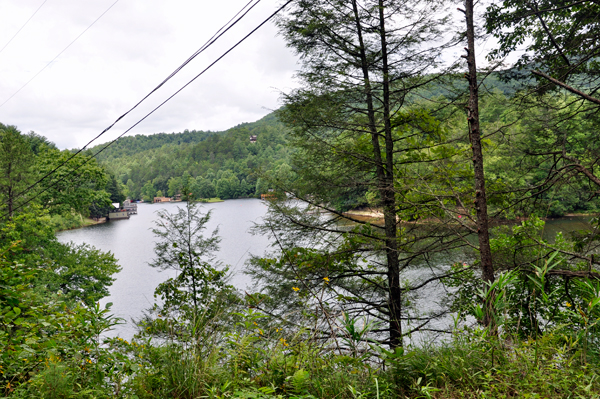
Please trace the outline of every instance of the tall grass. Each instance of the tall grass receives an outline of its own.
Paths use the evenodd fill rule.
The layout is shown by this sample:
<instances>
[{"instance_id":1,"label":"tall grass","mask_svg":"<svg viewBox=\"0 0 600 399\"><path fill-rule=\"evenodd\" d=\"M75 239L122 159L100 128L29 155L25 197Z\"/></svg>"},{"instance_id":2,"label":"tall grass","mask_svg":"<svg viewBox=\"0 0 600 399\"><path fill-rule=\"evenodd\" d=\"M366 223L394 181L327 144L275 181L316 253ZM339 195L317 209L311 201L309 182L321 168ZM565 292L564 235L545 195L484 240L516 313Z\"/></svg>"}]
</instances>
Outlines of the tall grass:
<instances>
[{"instance_id":1,"label":"tall grass","mask_svg":"<svg viewBox=\"0 0 600 399\"><path fill-rule=\"evenodd\" d=\"M372 357L376 351L359 356L350 350L338 352L331 343L312 340L300 330L293 334L285 333L278 328L267 330L255 322L258 313L246 312L233 330L215 333L220 337L210 340L203 339L205 344L165 342L152 345L139 345L140 350L132 354L148 365L144 370L133 374L129 382L129 391L138 398L408 398L600 398L600 387L597 361L583 355L583 347L570 333L568 328L558 328L539 337L537 341L506 339L480 328L456 330L451 341L426 347L411 347L395 353L380 349L381 358Z\"/></svg>"},{"instance_id":2,"label":"tall grass","mask_svg":"<svg viewBox=\"0 0 600 399\"><path fill-rule=\"evenodd\" d=\"M79 346L74 342L69 354L61 349L31 378L31 382L11 393L10 397L33 398L101 398L160 399L239 398L338 398L342 399L371 398L600 398L599 362L566 325L533 339L521 340L496 334L480 328L455 330L451 340L426 347L409 347L394 352L371 345L372 350L358 352L349 347L340 351L331 341L314 339L304 329L284 330L259 312L250 309L244 312L219 316L196 324L203 329L193 328L194 334L184 336L178 328L162 338L142 333L131 343L119 338L106 339L104 345L94 347L88 338ZM236 322L233 326L225 321L232 316Z\"/></svg>"},{"instance_id":3,"label":"tall grass","mask_svg":"<svg viewBox=\"0 0 600 399\"><path fill-rule=\"evenodd\" d=\"M71 214L54 215L45 217L48 224L56 231L61 231L73 229L82 227L94 224L92 220L84 217L80 214L76 213L69 213Z\"/></svg>"}]
</instances>

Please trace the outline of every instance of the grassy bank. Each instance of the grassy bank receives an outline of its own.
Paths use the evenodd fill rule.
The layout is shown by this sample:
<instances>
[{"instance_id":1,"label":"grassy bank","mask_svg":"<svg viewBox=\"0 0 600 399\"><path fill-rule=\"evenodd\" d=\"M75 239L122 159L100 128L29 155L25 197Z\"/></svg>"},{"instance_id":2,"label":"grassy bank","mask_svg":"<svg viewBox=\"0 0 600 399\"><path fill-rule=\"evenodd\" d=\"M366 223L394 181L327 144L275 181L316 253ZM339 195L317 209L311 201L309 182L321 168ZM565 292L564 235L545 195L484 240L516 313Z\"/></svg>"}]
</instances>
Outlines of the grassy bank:
<instances>
[{"instance_id":1,"label":"grassy bank","mask_svg":"<svg viewBox=\"0 0 600 399\"><path fill-rule=\"evenodd\" d=\"M342 335L337 340L319 341L310 337L307 331L286 332L279 327L271 327L268 318L252 310L237 314L241 317L234 329L199 335L203 344L170 342L153 347L148 340L130 344L130 356L141 360L142 368L131 380L131 387L138 398L350 398L512 398L600 398L599 363L596 340L577 336L569 327L558 327L535 340L500 334L492 336L488 330L477 328L456 330L447 342L431 342L428 347L410 347L392 352L376 344L352 343L351 337Z\"/></svg>"},{"instance_id":2,"label":"grassy bank","mask_svg":"<svg viewBox=\"0 0 600 399\"><path fill-rule=\"evenodd\" d=\"M83 215L73 213L73 214L62 215L58 215L46 216L47 223L57 232L60 231L75 229L93 225L102 223L106 222L104 218L97 220L85 217L81 216Z\"/></svg>"},{"instance_id":3,"label":"grassy bank","mask_svg":"<svg viewBox=\"0 0 600 399\"><path fill-rule=\"evenodd\" d=\"M223 202L225 201L217 197L213 198L201 199L200 202L205 203L212 203Z\"/></svg>"}]
</instances>

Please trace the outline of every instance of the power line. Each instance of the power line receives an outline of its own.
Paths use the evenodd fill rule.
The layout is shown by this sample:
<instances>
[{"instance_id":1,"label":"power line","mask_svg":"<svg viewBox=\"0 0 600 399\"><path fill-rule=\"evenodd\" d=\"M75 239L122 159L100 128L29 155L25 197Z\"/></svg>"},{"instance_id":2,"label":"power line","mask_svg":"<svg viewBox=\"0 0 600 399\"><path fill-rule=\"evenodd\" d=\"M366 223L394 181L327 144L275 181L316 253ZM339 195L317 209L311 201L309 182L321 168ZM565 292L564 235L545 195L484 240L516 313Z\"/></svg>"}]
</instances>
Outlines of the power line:
<instances>
[{"instance_id":1,"label":"power line","mask_svg":"<svg viewBox=\"0 0 600 399\"><path fill-rule=\"evenodd\" d=\"M233 23L225 29L225 27L229 24L243 12L254 0L250 0L247 4L210 38L206 43L183 63L173 72L156 88L151 92L148 96L154 92L171 78L190 62L198 55L202 52L209 47L225 33L234 26L253 8L262 0L257 0L249 9ZM221 33L219 32L224 31Z\"/></svg>"},{"instance_id":2,"label":"power line","mask_svg":"<svg viewBox=\"0 0 600 399\"><path fill-rule=\"evenodd\" d=\"M279 13L288 5L295 0L289 0L285 3L262 22L235 44L231 47L213 62L174 93L148 113L120 135L94 154L73 171L76 171L109 147L151 115L178 94L196 80L233 50ZM19 206L13 209L13 211L20 209L51 188L66 179L67 174L60 179L56 181L50 186L41 191ZM4 213L4 219L8 214L9 213ZM75 177L78 178L80 174Z\"/></svg>"},{"instance_id":3,"label":"power line","mask_svg":"<svg viewBox=\"0 0 600 399\"><path fill-rule=\"evenodd\" d=\"M144 101L160 88L200 54L207 49L229 30L238 23L241 19L245 17L249 11L257 5L262 0L251 0L239 11L194 53L171 73L171 74L126 112L119 117L99 134L68 158L28 187L16 195L19 196L30 190L43 181L62 167L83 151L92 143L107 132L116 124L140 105ZM249 5L254 2L250 7Z\"/></svg>"},{"instance_id":4,"label":"power line","mask_svg":"<svg viewBox=\"0 0 600 399\"><path fill-rule=\"evenodd\" d=\"M15 96L41 73L47 68L84 34L99 20L120 0L117 0L110 6L95 20L71 42L49 62L41 69L31 78L15 92L9 97L0 105L0 109L3 106Z\"/></svg>"},{"instance_id":5,"label":"power line","mask_svg":"<svg viewBox=\"0 0 600 399\"><path fill-rule=\"evenodd\" d=\"M30 21L42 7L48 0L44 0L42 3L36 10L22 26L0 50L0 54L6 48L21 31Z\"/></svg>"},{"instance_id":6,"label":"power line","mask_svg":"<svg viewBox=\"0 0 600 399\"><path fill-rule=\"evenodd\" d=\"M170 96L134 124L120 135L109 143L103 148L101 150L94 154L94 157L103 151L134 128L182 91L227 55L242 43L249 37L281 11L294 0L288 0L287 2L256 27L220 56L208 66Z\"/></svg>"}]
</instances>

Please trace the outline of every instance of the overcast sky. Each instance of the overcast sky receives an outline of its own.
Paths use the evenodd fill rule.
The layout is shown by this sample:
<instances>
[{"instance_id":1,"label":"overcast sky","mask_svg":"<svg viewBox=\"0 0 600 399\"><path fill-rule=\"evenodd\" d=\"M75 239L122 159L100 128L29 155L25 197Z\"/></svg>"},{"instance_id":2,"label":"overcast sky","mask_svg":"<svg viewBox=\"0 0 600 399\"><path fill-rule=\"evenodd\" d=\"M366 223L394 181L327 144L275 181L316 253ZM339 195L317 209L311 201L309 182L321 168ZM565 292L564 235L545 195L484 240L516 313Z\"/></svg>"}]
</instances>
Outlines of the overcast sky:
<instances>
[{"instance_id":1,"label":"overcast sky","mask_svg":"<svg viewBox=\"0 0 600 399\"><path fill-rule=\"evenodd\" d=\"M207 0L117 0L113 7L46 69L10 100L0 107L0 122L16 126L24 133L32 130L47 137L61 148L81 147L137 102L186 59L249 1L245 0L211 1ZM215 66L129 134L145 134L191 130L223 130L244 122L253 122L278 107L279 91L288 91L294 86L293 73L297 67L295 58L271 23L263 27ZM116 1L109 0L0 0L0 50L44 2L41 8L15 38L0 53L0 105L44 67ZM136 111L120 122L96 143L106 142L116 137L199 72L272 13L278 6L278 0L262 0L243 20L180 73Z\"/></svg>"}]
</instances>

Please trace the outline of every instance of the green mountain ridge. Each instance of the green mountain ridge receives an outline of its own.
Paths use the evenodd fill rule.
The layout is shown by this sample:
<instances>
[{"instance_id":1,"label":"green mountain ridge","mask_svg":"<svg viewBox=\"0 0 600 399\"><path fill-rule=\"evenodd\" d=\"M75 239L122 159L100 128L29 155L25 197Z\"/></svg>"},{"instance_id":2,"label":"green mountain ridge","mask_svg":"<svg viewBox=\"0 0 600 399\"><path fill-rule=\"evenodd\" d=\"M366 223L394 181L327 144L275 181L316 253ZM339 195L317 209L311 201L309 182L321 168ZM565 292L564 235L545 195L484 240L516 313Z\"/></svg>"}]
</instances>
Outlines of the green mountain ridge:
<instances>
[{"instance_id":1,"label":"green mountain ridge","mask_svg":"<svg viewBox=\"0 0 600 399\"><path fill-rule=\"evenodd\" d=\"M126 194L133 199L144 198L148 201L158 194L173 195L180 193L184 186L190 189L196 188L195 197L218 196L222 198L235 198L259 195L269 187L260 187L257 171L279 170L287 161L288 151L286 147L285 128L277 119L273 112L255 122L243 123L221 132L189 131L178 133L160 133L152 135L138 135L121 138L97 156L98 161L114 174L125 187ZM93 154L104 148L105 144L92 147L89 152ZM250 136L257 136L256 142L250 142ZM206 186L204 191L199 189L200 184Z\"/></svg>"},{"instance_id":2,"label":"green mountain ridge","mask_svg":"<svg viewBox=\"0 0 600 399\"><path fill-rule=\"evenodd\" d=\"M263 122L275 121L276 118L273 112L254 122L244 122L233 127L222 131L216 131L190 130L186 129L182 132L164 133L166 132L154 133L149 135L139 134L132 136L126 136L119 139L105 150L98 154L97 159L103 161L121 157L134 155L138 152L160 148L166 145L177 145L196 144L206 140L209 136L225 134L234 129L242 129L247 128L251 134L257 134L256 130L261 126ZM89 151L95 154L109 143L102 143L90 148Z\"/></svg>"},{"instance_id":3,"label":"green mountain ridge","mask_svg":"<svg viewBox=\"0 0 600 399\"><path fill-rule=\"evenodd\" d=\"M130 198L150 200L158 194L171 196L181 192L182 187L195 188L195 197L218 196L224 198L235 198L257 196L269 190L267 183L260 180L260 174L265 173L285 178L291 171L286 135L286 128L278 119L275 111L254 122L243 123L223 131L186 130L178 133L161 133L123 137L108 147L96 156L97 160L115 175ZM422 88L419 96L425 98L451 96L464 91L465 82L459 81L452 88L440 80ZM483 87L486 92L501 92L505 95L513 95L518 86L518 82L508 81L502 78L499 72L487 76ZM90 149L88 154L95 154L107 145L101 144ZM222 180L224 172L228 184L221 184L221 189L217 191L217 183ZM250 136L257 136L256 144L250 142ZM204 190L196 189L202 185L206 186Z\"/></svg>"}]
</instances>

